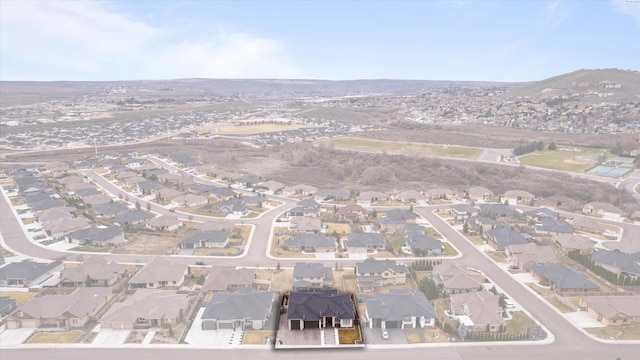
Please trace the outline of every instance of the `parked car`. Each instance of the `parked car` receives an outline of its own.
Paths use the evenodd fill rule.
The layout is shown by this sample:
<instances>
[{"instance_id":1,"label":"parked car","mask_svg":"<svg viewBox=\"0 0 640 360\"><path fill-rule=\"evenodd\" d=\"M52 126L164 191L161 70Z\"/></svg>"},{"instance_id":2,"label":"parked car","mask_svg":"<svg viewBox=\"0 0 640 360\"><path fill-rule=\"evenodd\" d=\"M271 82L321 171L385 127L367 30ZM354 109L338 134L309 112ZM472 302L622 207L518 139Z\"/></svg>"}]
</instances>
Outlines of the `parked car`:
<instances>
[{"instance_id":1,"label":"parked car","mask_svg":"<svg viewBox=\"0 0 640 360\"><path fill-rule=\"evenodd\" d=\"M390 336L388 330L386 329L382 329L381 332L382 337L384 340L388 340Z\"/></svg>"}]
</instances>

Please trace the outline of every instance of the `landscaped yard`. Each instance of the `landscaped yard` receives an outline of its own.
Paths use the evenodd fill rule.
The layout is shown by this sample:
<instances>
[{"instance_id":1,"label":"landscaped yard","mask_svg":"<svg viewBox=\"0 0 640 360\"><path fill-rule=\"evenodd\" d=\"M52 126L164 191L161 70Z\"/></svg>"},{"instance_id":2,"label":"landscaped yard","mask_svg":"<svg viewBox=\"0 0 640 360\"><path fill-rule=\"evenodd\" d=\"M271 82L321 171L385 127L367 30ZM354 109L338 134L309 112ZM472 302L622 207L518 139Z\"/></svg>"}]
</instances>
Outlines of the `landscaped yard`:
<instances>
[{"instance_id":1,"label":"landscaped yard","mask_svg":"<svg viewBox=\"0 0 640 360\"><path fill-rule=\"evenodd\" d=\"M80 337L82 333L79 329L74 331L66 332L43 332L34 334L29 340L28 343L71 343Z\"/></svg>"},{"instance_id":2,"label":"landscaped yard","mask_svg":"<svg viewBox=\"0 0 640 360\"><path fill-rule=\"evenodd\" d=\"M443 251L442 255L445 256L450 256L452 257L458 255L458 252L450 243L446 242L442 242L443 248L444 248Z\"/></svg>"},{"instance_id":3,"label":"landscaped yard","mask_svg":"<svg viewBox=\"0 0 640 360\"><path fill-rule=\"evenodd\" d=\"M573 312L573 310L559 300L553 297L549 297L551 298L546 298L546 300L563 313Z\"/></svg>"},{"instance_id":4,"label":"landscaped yard","mask_svg":"<svg viewBox=\"0 0 640 360\"><path fill-rule=\"evenodd\" d=\"M358 341L362 341L362 339L360 335L360 329L358 325L356 325L354 329L339 329L338 331L339 339L339 343L342 344L355 344L357 340Z\"/></svg>"},{"instance_id":5,"label":"landscaped yard","mask_svg":"<svg viewBox=\"0 0 640 360\"><path fill-rule=\"evenodd\" d=\"M73 251L86 252L103 253L107 253L111 251L113 247L111 246L100 247L82 246L78 246L71 249L69 250Z\"/></svg>"},{"instance_id":6,"label":"landscaped yard","mask_svg":"<svg viewBox=\"0 0 640 360\"><path fill-rule=\"evenodd\" d=\"M527 332L527 328L533 323L532 319L527 315L523 312L518 311L510 313L513 319L506 321L506 328L507 334L516 335L522 334Z\"/></svg>"},{"instance_id":7,"label":"landscaped yard","mask_svg":"<svg viewBox=\"0 0 640 360\"><path fill-rule=\"evenodd\" d=\"M400 235L390 235L392 236L387 236L387 242L392 245L394 253L398 256L405 256L401 249L404 244L405 241L404 236Z\"/></svg>"},{"instance_id":8,"label":"landscaped yard","mask_svg":"<svg viewBox=\"0 0 640 360\"><path fill-rule=\"evenodd\" d=\"M243 338L243 344L247 344L258 345L265 344L265 338L275 339L275 332L271 331L245 331Z\"/></svg>"},{"instance_id":9,"label":"landscaped yard","mask_svg":"<svg viewBox=\"0 0 640 360\"><path fill-rule=\"evenodd\" d=\"M347 234L351 233L351 230L349 224L335 223L326 223L327 227L327 234L333 234L335 230L337 234L343 235L341 234Z\"/></svg>"}]
</instances>

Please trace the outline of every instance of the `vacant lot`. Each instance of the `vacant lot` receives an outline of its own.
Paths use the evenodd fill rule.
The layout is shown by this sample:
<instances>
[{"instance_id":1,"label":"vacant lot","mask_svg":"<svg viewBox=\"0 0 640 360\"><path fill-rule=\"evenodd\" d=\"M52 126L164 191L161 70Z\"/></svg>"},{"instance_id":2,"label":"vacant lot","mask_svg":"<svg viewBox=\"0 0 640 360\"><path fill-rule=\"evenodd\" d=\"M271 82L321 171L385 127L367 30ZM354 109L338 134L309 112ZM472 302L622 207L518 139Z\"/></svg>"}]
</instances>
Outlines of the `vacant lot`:
<instances>
[{"instance_id":1,"label":"vacant lot","mask_svg":"<svg viewBox=\"0 0 640 360\"><path fill-rule=\"evenodd\" d=\"M603 339L614 340L640 340L640 324L635 326L616 328L607 327L601 328L586 328L585 330L591 334Z\"/></svg>"},{"instance_id":2,"label":"vacant lot","mask_svg":"<svg viewBox=\"0 0 640 360\"><path fill-rule=\"evenodd\" d=\"M265 124L260 124L256 125L229 126L219 127L218 129L218 133L226 135L249 135L265 133L284 131L289 130L294 130L302 127L303 126L291 125Z\"/></svg>"},{"instance_id":3,"label":"vacant lot","mask_svg":"<svg viewBox=\"0 0 640 360\"><path fill-rule=\"evenodd\" d=\"M581 173L589 169L598 163L598 158L604 155L611 158L612 154L609 151L597 148L579 147L568 147L559 145L557 149L567 148L574 149L578 151L561 151L561 150L537 152L521 156L519 159L521 164L529 166L558 170Z\"/></svg>"},{"instance_id":4,"label":"vacant lot","mask_svg":"<svg viewBox=\"0 0 640 360\"><path fill-rule=\"evenodd\" d=\"M31 337L28 342L31 343L72 343L83 333L77 329L76 331L64 332L46 332L38 333Z\"/></svg>"},{"instance_id":5,"label":"vacant lot","mask_svg":"<svg viewBox=\"0 0 640 360\"><path fill-rule=\"evenodd\" d=\"M115 253L143 254L157 255L158 254L175 254L179 249L179 244L183 237L182 235L177 235L170 233L142 232L138 232L125 243L119 246L112 251Z\"/></svg>"},{"instance_id":6,"label":"vacant lot","mask_svg":"<svg viewBox=\"0 0 640 360\"><path fill-rule=\"evenodd\" d=\"M33 292L6 292L0 291L0 297L8 297L16 301L16 305L18 306L22 306L23 305L37 295L39 293Z\"/></svg>"},{"instance_id":7,"label":"vacant lot","mask_svg":"<svg viewBox=\"0 0 640 360\"><path fill-rule=\"evenodd\" d=\"M413 143L387 141L348 137L336 138L322 140L318 143L331 145L341 149L350 149L363 151L380 152L384 152L397 154L414 155L418 156L423 155L451 157L474 158L478 158L482 152L482 149L478 148L444 145L436 145Z\"/></svg>"}]
</instances>

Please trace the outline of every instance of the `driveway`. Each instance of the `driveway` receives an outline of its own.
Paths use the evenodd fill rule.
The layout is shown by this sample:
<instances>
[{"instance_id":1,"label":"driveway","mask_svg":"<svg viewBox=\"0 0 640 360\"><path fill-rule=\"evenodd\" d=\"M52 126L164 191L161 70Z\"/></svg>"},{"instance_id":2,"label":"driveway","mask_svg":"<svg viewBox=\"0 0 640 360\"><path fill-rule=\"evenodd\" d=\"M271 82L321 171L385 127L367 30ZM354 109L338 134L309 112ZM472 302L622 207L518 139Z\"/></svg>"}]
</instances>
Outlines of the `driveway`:
<instances>
[{"instance_id":1,"label":"driveway","mask_svg":"<svg viewBox=\"0 0 640 360\"><path fill-rule=\"evenodd\" d=\"M203 307L199 309L199 310L185 338L185 342L191 345L198 346L233 347L242 344L243 331L235 331L230 329L216 330L202 330L201 325L201 318L205 308Z\"/></svg>"},{"instance_id":2,"label":"driveway","mask_svg":"<svg viewBox=\"0 0 640 360\"><path fill-rule=\"evenodd\" d=\"M390 344L407 344L407 338L403 329L387 329L389 333L389 339L386 340L382 339L381 330L380 328L375 328L371 329L367 327L364 330L364 336L365 344L375 344L379 345Z\"/></svg>"},{"instance_id":3,"label":"driveway","mask_svg":"<svg viewBox=\"0 0 640 360\"><path fill-rule=\"evenodd\" d=\"M92 344L106 345L116 345L123 344L127 338L131 330L127 329L101 329L93 340Z\"/></svg>"},{"instance_id":4,"label":"driveway","mask_svg":"<svg viewBox=\"0 0 640 360\"><path fill-rule=\"evenodd\" d=\"M31 328L21 328L19 329L7 329L0 333L0 345L3 347L13 345L18 345L23 343L34 333L35 329Z\"/></svg>"}]
</instances>

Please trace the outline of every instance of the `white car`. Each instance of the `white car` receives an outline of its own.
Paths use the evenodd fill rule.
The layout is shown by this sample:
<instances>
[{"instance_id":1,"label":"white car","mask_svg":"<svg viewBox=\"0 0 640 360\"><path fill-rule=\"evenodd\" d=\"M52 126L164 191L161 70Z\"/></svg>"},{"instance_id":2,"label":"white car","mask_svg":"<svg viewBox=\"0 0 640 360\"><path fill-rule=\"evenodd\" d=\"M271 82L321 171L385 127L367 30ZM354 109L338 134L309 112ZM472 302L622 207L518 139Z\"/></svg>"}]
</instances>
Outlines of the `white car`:
<instances>
[{"instance_id":1,"label":"white car","mask_svg":"<svg viewBox=\"0 0 640 360\"><path fill-rule=\"evenodd\" d=\"M381 331L382 339L387 340L388 340L390 336L389 337L389 333L387 329L382 329Z\"/></svg>"}]
</instances>

